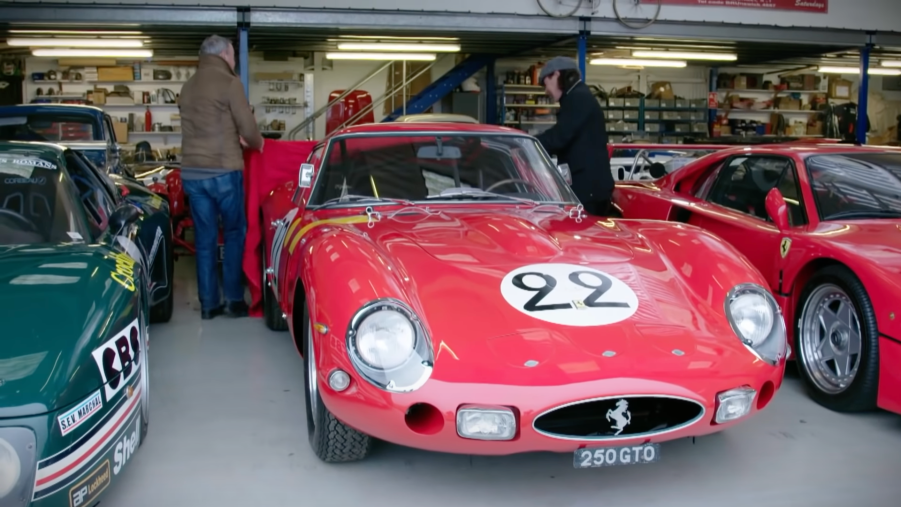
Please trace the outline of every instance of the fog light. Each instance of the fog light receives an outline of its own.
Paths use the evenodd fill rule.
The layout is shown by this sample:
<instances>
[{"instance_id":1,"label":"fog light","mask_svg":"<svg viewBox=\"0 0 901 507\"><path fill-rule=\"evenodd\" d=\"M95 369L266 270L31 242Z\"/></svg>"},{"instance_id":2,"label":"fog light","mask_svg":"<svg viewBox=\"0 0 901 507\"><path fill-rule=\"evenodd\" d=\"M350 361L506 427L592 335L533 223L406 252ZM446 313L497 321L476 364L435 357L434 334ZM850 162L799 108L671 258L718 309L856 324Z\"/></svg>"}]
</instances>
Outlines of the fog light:
<instances>
[{"instance_id":1,"label":"fog light","mask_svg":"<svg viewBox=\"0 0 901 507\"><path fill-rule=\"evenodd\" d=\"M717 407L715 421L717 423L723 423L735 420L745 416L749 413L756 395L756 391L749 387L741 387L717 394Z\"/></svg>"},{"instance_id":2,"label":"fog light","mask_svg":"<svg viewBox=\"0 0 901 507\"><path fill-rule=\"evenodd\" d=\"M350 378L348 374L342 370L339 369L334 371L329 375L328 380L329 386L334 390L340 392L348 388L350 384Z\"/></svg>"},{"instance_id":3,"label":"fog light","mask_svg":"<svg viewBox=\"0 0 901 507\"><path fill-rule=\"evenodd\" d=\"M511 440L516 432L516 421L512 410L500 407L487 407L463 406L458 410L456 419L457 431L458 435L464 438L483 440Z\"/></svg>"}]
</instances>

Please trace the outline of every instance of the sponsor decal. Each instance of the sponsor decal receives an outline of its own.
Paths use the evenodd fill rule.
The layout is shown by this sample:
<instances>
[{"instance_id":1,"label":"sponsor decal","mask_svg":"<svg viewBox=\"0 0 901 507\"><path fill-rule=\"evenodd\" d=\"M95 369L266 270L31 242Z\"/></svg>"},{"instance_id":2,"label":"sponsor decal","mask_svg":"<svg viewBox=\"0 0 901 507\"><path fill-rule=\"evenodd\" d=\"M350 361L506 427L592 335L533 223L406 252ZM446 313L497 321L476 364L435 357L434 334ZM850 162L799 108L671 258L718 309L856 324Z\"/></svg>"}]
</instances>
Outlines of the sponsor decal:
<instances>
[{"instance_id":1,"label":"sponsor decal","mask_svg":"<svg viewBox=\"0 0 901 507\"><path fill-rule=\"evenodd\" d=\"M134 292L135 288L134 277L134 268L136 261L131 257L124 253L116 253L107 257L115 260L116 264L115 269L111 272L111 278L128 290Z\"/></svg>"},{"instance_id":2,"label":"sponsor decal","mask_svg":"<svg viewBox=\"0 0 901 507\"><path fill-rule=\"evenodd\" d=\"M58 417L58 421L62 435L65 436L78 427L96 413L102 408L102 401L101 392L98 390L77 406Z\"/></svg>"},{"instance_id":3,"label":"sponsor decal","mask_svg":"<svg viewBox=\"0 0 901 507\"><path fill-rule=\"evenodd\" d=\"M583 327L609 325L628 319L638 310L639 301L637 295L627 284L610 274L582 265L558 263L525 265L512 271L503 278L500 289L504 299L517 310L537 319L561 325Z\"/></svg>"},{"instance_id":4,"label":"sponsor decal","mask_svg":"<svg viewBox=\"0 0 901 507\"><path fill-rule=\"evenodd\" d=\"M69 497L70 507L78 507L84 505L89 505L108 487L111 482L110 465L109 460L104 460L102 464L89 473L85 478L69 490Z\"/></svg>"},{"instance_id":5,"label":"sponsor decal","mask_svg":"<svg viewBox=\"0 0 901 507\"><path fill-rule=\"evenodd\" d=\"M130 381L139 370L141 365L140 356L143 353L137 318L123 330L92 352L93 357L100 372L104 384L105 397L108 402Z\"/></svg>"},{"instance_id":6,"label":"sponsor decal","mask_svg":"<svg viewBox=\"0 0 901 507\"><path fill-rule=\"evenodd\" d=\"M6 159L0 159L0 163L10 163L14 165L21 165L21 166L42 168L56 171L57 167L56 165L44 160L35 158L19 158L10 160Z\"/></svg>"},{"instance_id":7,"label":"sponsor decal","mask_svg":"<svg viewBox=\"0 0 901 507\"><path fill-rule=\"evenodd\" d=\"M5 178L4 183L7 184L20 184L43 185L47 182L45 177L33 177L29 178L15 177Z\"/></svg>"},{"instance_id":8,"label":"sponsor decal","mask_svg":"<svg viewBox=\"0 0 901 507\"><path fill-rule=\"evenodd\" d=\"M136 419L135 425L130 434L126 433L116 445L114 451L114 461L113 474L118 475L119 473L132 456L139 445L141 419L139 415Z\"/></svg>"}]
</instances>

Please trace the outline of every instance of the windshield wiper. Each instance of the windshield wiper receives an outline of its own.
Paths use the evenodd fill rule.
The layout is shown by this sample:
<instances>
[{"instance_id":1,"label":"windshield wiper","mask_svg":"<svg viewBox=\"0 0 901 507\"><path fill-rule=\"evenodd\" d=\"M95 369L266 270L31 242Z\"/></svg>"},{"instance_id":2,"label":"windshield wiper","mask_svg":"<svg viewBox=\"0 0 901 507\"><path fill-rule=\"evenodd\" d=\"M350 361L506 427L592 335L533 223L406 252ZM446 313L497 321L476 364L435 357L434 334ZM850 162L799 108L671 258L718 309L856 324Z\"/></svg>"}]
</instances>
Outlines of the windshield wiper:
<instances>
[{"instance_id":1,"label":"windshield wiper","mask_svg":"<svg viewBox=\"0 0 901 507\"><path fill-rule=\"evenodd\" d=\"M825 220L849 219L858 218L901 218L901 212L888 210L857 210L853 211L847 211L838 213L828 216Z\"/></svg>"},{"instance_id":2,"label":"windshield wiper","mask_svg":"<svg viewBox=\"0 0 901 507\"><path fill-rule=\"evenodd\" d=\"M387 202L410 206L416 205L412 201L400 199L389 198L348 194L348 195L332 198L315 207L318 209L326 208L335 204L343 204L351 202L366 201Z\"/></svg>"},{"instance_id":3,"label":"windshield wiper","mask_svg":"<svg viewBox=\"0 0 901 507\"><path fill-rule=\"evenodd\" d=\"M445 190L438 194L427 196L428 200L443 199L475 198L482 197L499 198L516 201L537 206L538 202L534 200L486 191L477 189L473 189L453 187Z\"/></svg>"}]
</instances>

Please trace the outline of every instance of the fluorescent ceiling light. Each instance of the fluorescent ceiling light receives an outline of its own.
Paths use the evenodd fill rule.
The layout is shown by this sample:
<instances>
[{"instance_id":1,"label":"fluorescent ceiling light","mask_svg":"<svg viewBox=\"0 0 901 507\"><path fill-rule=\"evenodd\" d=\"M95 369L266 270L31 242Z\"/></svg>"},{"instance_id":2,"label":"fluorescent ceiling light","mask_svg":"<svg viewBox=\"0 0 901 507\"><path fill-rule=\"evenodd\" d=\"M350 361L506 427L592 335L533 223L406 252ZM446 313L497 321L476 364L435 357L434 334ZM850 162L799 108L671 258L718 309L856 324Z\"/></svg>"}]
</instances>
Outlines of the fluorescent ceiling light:
<instances>
[{"instance_id":1,"label":"fluorescent ceiling light","mask_svg":"<svg viewBox=\"0 0 901 507\"><path fill-rule=\"evenodd\" d=\"M75 39L53 38L12 38L7 40L8 46L41 47L81 47L104 48L138 48L143 47L143 41L135 39L117 40L119 39Z\"/></svg>"},{"instance_id":2,"label":"fluorescent ceiling light","mask_svg":"<svg viewBox=\"0 0 901 507\"><path fill-rule=\"evenodd\" d=\"M326 58L332 60L405 60L432 61L436 59L436 55L427 53L342 53L326 53Z\"/></svg>"},{"instance_id":3,"label":"fluorescent ceiling light","mask_svg":"<svg viewBox=\"0 0 901 507\"><path fill-rule=\"evenodd\" d=\"M680 59L697 60L737 61L737 55L733 54L723 53L693 52L657 51L651 51L637 50L632 52L632 56L642 58Z\"/></svg>"},{"instance_id":4,"label":"fluorescent ceiling light","mask_svg":"<svg viewBox=\"0 0 901 507\"><path fill-rule=\"evenodd\" d=\"M687 66L686 61L666 60L647 60L637 59L615 58L600 58L590 60L591 65L627 66L663 67L682 68Z\"/></svg>"},{"instance_id":5,"label":"fluorescent ceiling light","mask_svg":"<svg viewBox=\"0 0 901 507\"><path fill-rule=\"evenodd\" d=\"M891 61L885 60L881 62L881 66L884 67L901 67L901 61Z\"/></svg>"},{"instance_id":6,"label":"fluorescent ceiling light","mask_svg":"<svg viewBox=\"0 0 901 507\"><path fill-rule=\"evenodd\" d=\"M35 49L31 53L37 57L111 57L134 58L149 58L153 56L153 50L139 50L135 49L129 50L103 49Z\"/></svg>"},{"instance_id":7,"label":"fluorescent ceiling light","mask_svg":"<svg viewBox=\"0 0 901 507\"><path fill-rule=\"evenodd\" d=\"M419 51L438 52L459 52L461 48L459 44L413 44L391 43L361 43L343 42L338 44L338 50L365 51L396 51L415 52Z\"/></svg>"},{"instance_id":8,"label":"fluorescent ceiling light","mask_svg":"<svg viewBox=\"0 0 901 507\"><path fill-rule=\"evenodd\" d=\"M437 40L456 41L460 39L457 37L448 37L426 36L394 36L372 35L338 35L339 38L351 39L384 40L390 39L395 40Z\"/></svg>"},{"instance_id":9,"label":"fluorescent ceiling light","mask_svg":"<svg viewBox=\"0 0 901 507\"><path fill-rule=\"evenodd\" d=\"M56 34L75 35L82 35L86 36L97 35L142 35L142 31L95 31L59 30L32 30L12 29L7 32L15 34L35 34L52 35Z\"/></svg>"},{"instance_id":10,"label":"fluorescent ceiling light","mask_svg":"<svg viewBox=\"0 0 901 507\"><path fill-rule=\"evenodd\" d=\"M855 74L859 76L860 72L859 68L851 67L838 67L820 66L817 72L824 73L847 74ZM868 69L868 74L873 75L883 75L896 76L901 75L901 69L871 68Z\"/></svg>"}]
</instances>

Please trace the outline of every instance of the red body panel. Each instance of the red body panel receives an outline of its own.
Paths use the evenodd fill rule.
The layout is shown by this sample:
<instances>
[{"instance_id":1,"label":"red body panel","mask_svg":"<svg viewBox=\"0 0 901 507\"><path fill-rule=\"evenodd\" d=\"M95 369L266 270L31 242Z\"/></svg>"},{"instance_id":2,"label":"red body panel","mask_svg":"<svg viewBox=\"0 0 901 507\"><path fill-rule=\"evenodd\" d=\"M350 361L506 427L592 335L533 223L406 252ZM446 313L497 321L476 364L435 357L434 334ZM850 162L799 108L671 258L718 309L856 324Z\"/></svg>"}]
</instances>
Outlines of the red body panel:
<instances>
[{"instance_id":1,"label":"red body panel","mask_svg":"<svg viewBox=\"0 0 901 507\"><path fill-rule=\"evenodd\" d=\"M608 395L651 394L687 397L705 405L704 418L687 427L655 437L599 443L603 445L625 445L708 434L736 424L714 425L716 393L742 386L773 393L781 386L785 362L772 366L758 359L737 338L725 316L725 294L738 283L767 283L734 247L698 227L658 222L570 218L568 209L511 204L464 203L406 207L391 205L377 206L378 216L367 216L361 207L315 211L304 209L310 190L289 182L277 187L263 204L265 254L276 259L269 279L295 337L305 304L316 329L314 343L320 394L326 407L343 422L379 439L435 451L478 454L505 454L538 450L572 451L590 442L546 437L532 428L533 419L543 411L569 402ZM540 263L566 263L596 268L623 282L636 296L639 308L630 318L608 325L583 327L552 324L518 311L501 296L502 279L513 269ZM384 296L401 299L417 313L429 333L435 354L434 372L421 389L397 395L377 388L358 375L347 354L346 331L353 314L365 303ZM456 408L469 403L514 406L519 415L517 436L513 441L495 442L462 439L455 430ZM442 414L425 432L408 427L404 416L415 403L429 403ZM339 393L330 389L325 378L336 367L351 374L351 388ZM421 124L360 126L348 131L419 131L433 127ZM453 130L484 132L503 128L461 124ZM750 416L765 406L771 397L762 396ZM539 364L528 369L523 363L531 360ZM285 239L272 245L277 233ZM268 225L286 218L284 225Z\"/></svg>"},{"instance_id":2,"label":"red body panel","mask_svg":"<svg viewBox=\"0 0 901 507\"><path fill-rule=\"evenodd\" d=\"M737 148L717 153L692 163L653 183L618 183L614 192L614 202L626 218L684 221L704 228L734 245L759 269L782 306L791 340L794 334L800 294L810 276L824 262L840 263L853 271L863 284L873 304L880 334L880 383L878 401L879 407L901 413L901 360L901 270L901 220L820 221L804 161L811 154L845 153L863 151L883 152L896 149L882 147L874 148L833 145L811 146L774 146ZM803 205L808 223L781 231L775 224L696 198L694 193L702 179L726 159L736 154L743 155L763 154L789 157L796 167ZM785 257L780 251L784 239L791 240Z\"/></svg>"}]
</instances>

